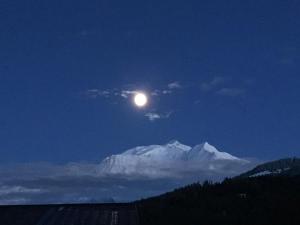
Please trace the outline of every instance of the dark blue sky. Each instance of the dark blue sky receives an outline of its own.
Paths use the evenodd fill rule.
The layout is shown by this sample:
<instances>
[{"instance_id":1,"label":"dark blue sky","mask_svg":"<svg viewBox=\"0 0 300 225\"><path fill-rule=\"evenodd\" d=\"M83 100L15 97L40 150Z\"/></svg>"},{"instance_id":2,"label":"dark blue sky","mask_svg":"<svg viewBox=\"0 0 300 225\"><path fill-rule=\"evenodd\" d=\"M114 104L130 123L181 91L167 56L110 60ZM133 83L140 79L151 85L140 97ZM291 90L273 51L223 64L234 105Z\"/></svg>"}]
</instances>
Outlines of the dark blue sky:
<instances>
[{"instance_id":1,"label":"dark blue sky","mask_svg":"<svg viewBox=\"0 0 300 225\"><path fill-rule=\"evenodd\" d=\"M224 151L240 156L249 156L266 159L300 155L299 129L300 125L300 28L300 0L275 0L255 1L249 0L165 1L94 1L61 0L43 1L18 1L2 0L0 10L0 144L1 162L25 162L44 161L59 162L99 160L103 157L137 145L160 144L175 138L190 145L207 141ZM159 89L159 95L150 97L150 105L144 109L136 109L129 98L120 97L120 93L139 89L146 91L149 95ZM146 113L154 113L162 118L152 121L146 117ZM176 88L167 88L176 81ZM109 96L103 96L103 91L109 92Z\"/></svg>"}]
</instances>

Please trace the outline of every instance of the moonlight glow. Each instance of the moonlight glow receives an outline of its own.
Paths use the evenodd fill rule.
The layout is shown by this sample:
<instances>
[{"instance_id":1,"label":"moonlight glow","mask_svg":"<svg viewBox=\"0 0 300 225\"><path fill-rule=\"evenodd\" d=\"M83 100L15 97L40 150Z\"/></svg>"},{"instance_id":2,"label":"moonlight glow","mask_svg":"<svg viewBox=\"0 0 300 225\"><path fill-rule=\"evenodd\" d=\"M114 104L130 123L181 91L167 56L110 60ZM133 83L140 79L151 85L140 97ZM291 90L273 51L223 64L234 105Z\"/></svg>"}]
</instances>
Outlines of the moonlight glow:
<instances>
[{"instance_id":1,"label":"moonlight glow","mask_svg":"<svg viewBox=\"0 0 300 225\"><path fill-rule=\"evenodd\" d=\"M134 97L134 101L135 105L139 107L143 107L147 105L148 100L147 96L143 93L139 92L140 93L136 93Z\"/></svg>"}]
</instances>

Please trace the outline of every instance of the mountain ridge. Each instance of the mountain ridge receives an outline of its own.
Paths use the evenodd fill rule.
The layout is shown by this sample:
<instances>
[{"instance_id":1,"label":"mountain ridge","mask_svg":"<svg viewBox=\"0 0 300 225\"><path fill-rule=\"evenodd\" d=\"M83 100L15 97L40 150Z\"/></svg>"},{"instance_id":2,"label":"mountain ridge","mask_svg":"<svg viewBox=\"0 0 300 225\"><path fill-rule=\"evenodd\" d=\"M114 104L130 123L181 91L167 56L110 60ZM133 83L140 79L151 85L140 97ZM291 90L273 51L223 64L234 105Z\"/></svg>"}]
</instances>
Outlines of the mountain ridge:
<instances>
[{"instance_id":1,"label":"mountain ridge","mask_svg":"<svg viewBox=\"0 0 300 225\"><path fill-rule=\"evenodd\" d=\"M230 164L243 165L249 163L249 161L232 155L226 152L220 151L212 145L207 142L204 142L193 147L183 144L177 140L173 140L164 144L160 145L138 146L127 150L122 153L109 156L102 161L99 166L99 173L111 175L111 174L128 175L143 175L153 177L166 177L179 174L184 171L185 173L189 170L198 171L202 171L217 172L217 170L222 170L222 168L230 166Z\"/></svg>"}]
</instances>

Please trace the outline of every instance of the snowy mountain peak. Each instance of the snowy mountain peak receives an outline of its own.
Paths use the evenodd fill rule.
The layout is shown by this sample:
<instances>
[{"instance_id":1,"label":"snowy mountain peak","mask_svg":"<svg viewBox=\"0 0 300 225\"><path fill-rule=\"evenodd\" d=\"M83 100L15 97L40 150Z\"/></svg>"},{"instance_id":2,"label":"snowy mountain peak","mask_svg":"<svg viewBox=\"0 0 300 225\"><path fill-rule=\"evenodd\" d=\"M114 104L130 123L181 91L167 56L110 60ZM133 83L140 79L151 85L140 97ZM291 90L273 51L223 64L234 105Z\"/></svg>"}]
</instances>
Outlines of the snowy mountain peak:
<instances>
[{"instance_id":1,"label":"snowy mountain peak","mask_svg":"<svg viewBox=\"0 0 300 225\"><path fill-rule=\"evenodd\" d=\"M172 140L170 141L165 145L166 147L177 148L187 151L191 149L191 147L183 144L176 140Z\"/></svg>"},{"instance_id":2,"label":"snowy mountain peak","mask_svg":"<svg viewBox=\"0 0 300 225\"><path fill-rule=\"evenodd\" d=\"M166 145L176 145L181 144L178 140L174 139L168 142L167 143Z\"/></svg>"},{"instance_id":3,"label":"snowy mountain peak","mask_svg":"<svg viewBox=\"0 0 300 225\"><path fill-rule=\"evenodd\" d=\"M215 147L211 145L207 142L205 142L197 146L202 149L200 150L202 151L206 151L212 153L219 153L219 152ZM196 145L195 147L197 147Z\"/></svg>"},{"instance_id":4,"label":"snowy mountain peak","mask_svg":"<svg viewBox=\"0 0 300 225\"><path fill-rule=\"evenodd\" d=\"M189 151L189 158L192 159L197 159L199 158L207 160L215 159L216 160L240 160L240 159L225 152L218 151L215 147L211 145L207 142L204 142L204 143L197 145Z\"/></svg>"},{"instance_id":5,"label":"snowy mountain peak","mask_svg":"<svg viewBox=\"0 0 300 225\"><path fill-rule=\"evenodd\" d=\"M173 140L163 145L159 145L139 146L128 150L120 154L110 156L104 159L99 166L99 172L106 174L142 175L151 176L165 176L170 173L174 174L174 171L179 171L187 169L188 167L193 169L201 167L202 171L206 165L210 165L210 168L217 168L211 165L219 164L222 160L222 165L236 163L242 163L245 161L225 152L220 152L213 146L206 142L203 143L192 148L192 147L183 144L176 140Z\"/></svg>"}]
</instances>

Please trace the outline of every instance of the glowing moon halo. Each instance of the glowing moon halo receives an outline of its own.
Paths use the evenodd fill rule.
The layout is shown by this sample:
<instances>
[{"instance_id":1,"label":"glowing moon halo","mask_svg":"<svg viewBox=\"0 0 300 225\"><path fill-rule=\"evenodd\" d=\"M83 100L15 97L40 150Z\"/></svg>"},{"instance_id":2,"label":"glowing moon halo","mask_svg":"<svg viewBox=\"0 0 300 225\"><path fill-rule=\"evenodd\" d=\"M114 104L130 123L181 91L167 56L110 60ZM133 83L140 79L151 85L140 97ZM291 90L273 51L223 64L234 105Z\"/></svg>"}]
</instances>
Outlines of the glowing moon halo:
<instances>
[{"instance_id":1,"label":"glowing moon halo","mask_svg":"<svg viewBox=\"0 0 300 225\"><path fill-rule=\"evenodd\" d=\"M147 98L146 94L142 93L143 92L139 92L135 94L134 98L134 102L137 107L142 107L146 106L147 102L148 102L148 98Z\"/></svg>"}]
</instances>

